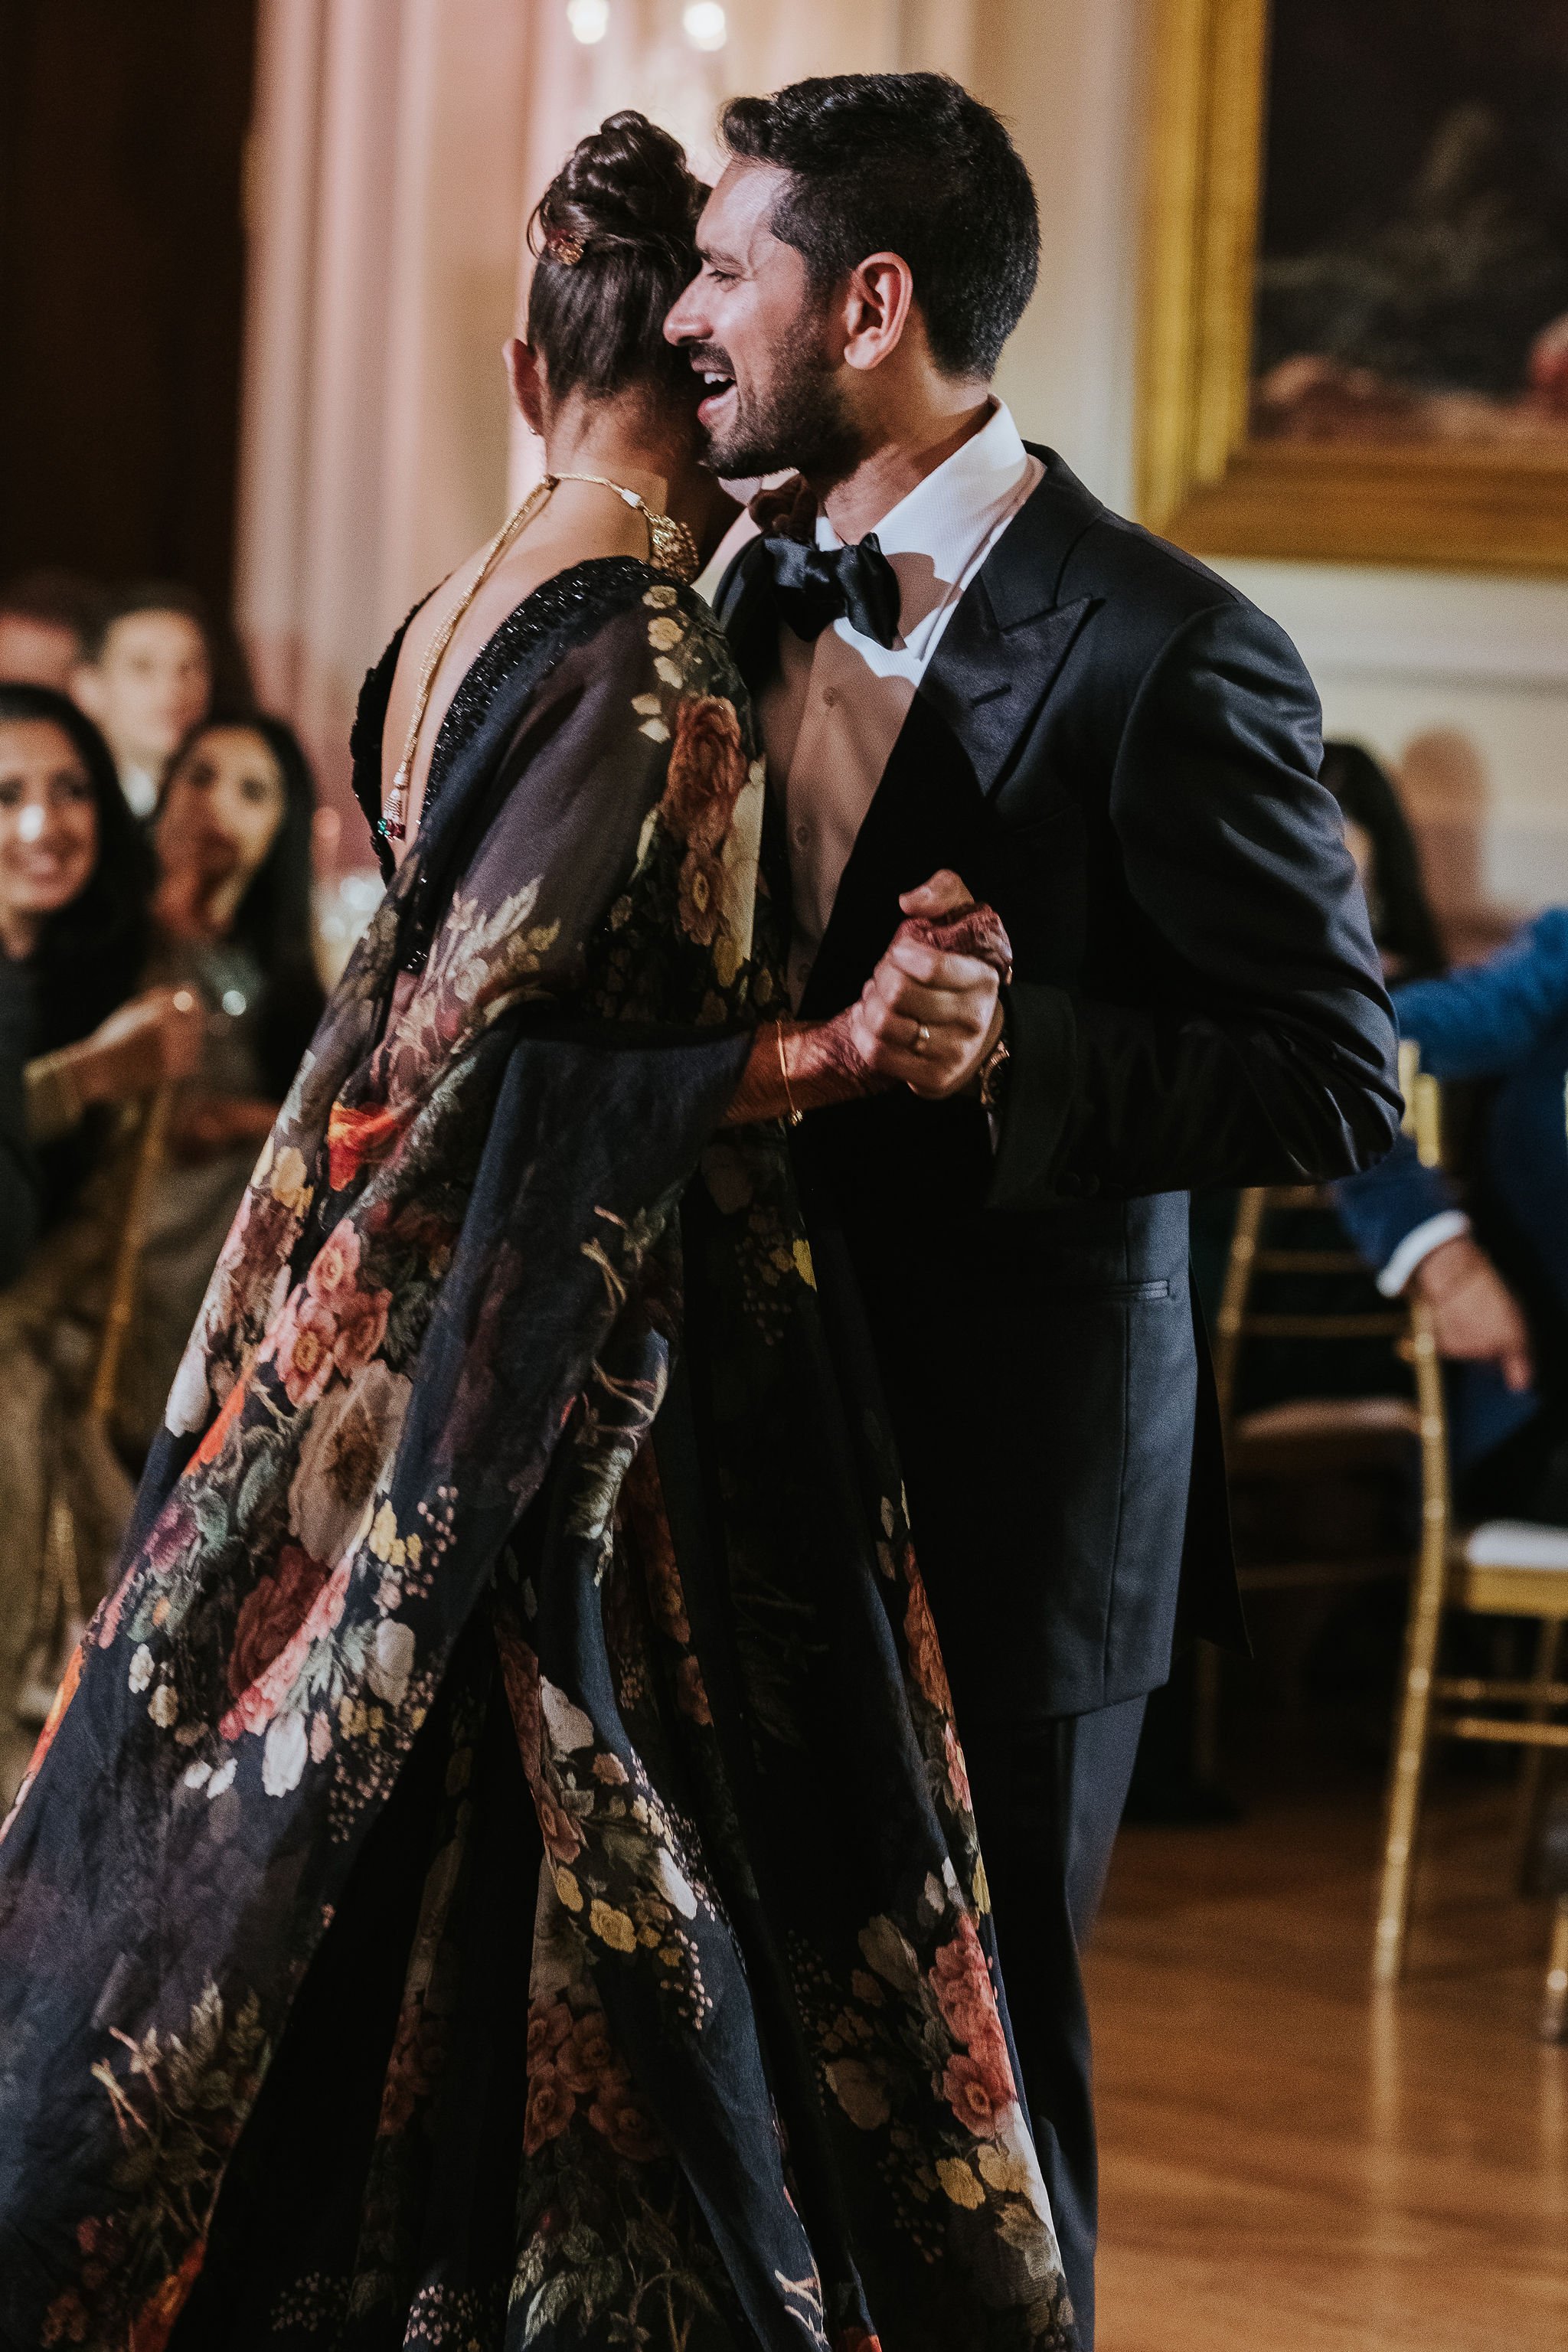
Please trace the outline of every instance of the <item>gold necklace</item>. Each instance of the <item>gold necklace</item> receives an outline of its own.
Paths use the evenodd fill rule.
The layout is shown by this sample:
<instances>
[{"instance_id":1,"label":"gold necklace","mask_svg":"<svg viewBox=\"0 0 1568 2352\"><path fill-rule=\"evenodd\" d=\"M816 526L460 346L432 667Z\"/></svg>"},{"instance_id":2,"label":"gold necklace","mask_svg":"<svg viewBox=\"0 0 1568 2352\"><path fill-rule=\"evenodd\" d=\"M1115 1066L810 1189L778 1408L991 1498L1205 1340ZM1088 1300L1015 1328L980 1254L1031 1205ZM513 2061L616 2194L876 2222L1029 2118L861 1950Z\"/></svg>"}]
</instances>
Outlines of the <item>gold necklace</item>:
<instances>
[{"instance_id":1,"label":"gold necklace","mask_svg":"<svg viewBox=\"0 0 1568 2352\"><path fill-rule=\"evenodd\" d=\"M675 519L650 508L639 494L605 478L579 473L564 473L545 478L552 488L560 481L574 481L609 488L627 506L641 513L648 531L652 566L668 572L685 583L696 578L700 566L696 542L689 528Z\"/></svg>"},{"instance_id":2,"label":"gold necklace","mask_svg":"<svg viewBox=\"0 0 1568 2352\"><path fill-rule=\"evenodd\" d=\"M400 841L405 836L407 799L413 766L434 682L458 626L505 552L562 482L569 480L606 488L641 514L648 530L651 564L687 583L695 577L700 566L694 539L686 525L650 508L639 494L605 478L576 473L547 474L509 518L489 545L477 575L433 640L420 672L410 724L384 815L384 829L388 838Z\"/></svg>"}]
</instances>

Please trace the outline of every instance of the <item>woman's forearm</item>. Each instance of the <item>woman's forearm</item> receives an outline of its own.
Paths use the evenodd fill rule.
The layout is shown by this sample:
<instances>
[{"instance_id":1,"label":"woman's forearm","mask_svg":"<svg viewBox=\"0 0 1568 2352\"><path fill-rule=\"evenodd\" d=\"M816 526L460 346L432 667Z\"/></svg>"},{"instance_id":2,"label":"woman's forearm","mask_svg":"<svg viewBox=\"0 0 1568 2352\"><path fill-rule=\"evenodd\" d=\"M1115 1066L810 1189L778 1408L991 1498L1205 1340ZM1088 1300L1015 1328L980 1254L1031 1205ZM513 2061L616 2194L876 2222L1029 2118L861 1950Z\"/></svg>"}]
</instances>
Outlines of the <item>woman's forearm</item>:
<instances>
[{"instance_id":1,"label":"woman's forearm","mask_svg":"<svg viewBox=\"0 0 1568 2352\"><path fill-rule=\"evenodd\" d=\"M826 1022L807 1024L786 1021L772 1022L759 1030L739 1087L722 1123L727 1126L745 1125L782 1118L793 1120L812 1110L879 1090L887 1083L873 1076L853 1043L848 1011Z\"/></svg>"}]
</instances>

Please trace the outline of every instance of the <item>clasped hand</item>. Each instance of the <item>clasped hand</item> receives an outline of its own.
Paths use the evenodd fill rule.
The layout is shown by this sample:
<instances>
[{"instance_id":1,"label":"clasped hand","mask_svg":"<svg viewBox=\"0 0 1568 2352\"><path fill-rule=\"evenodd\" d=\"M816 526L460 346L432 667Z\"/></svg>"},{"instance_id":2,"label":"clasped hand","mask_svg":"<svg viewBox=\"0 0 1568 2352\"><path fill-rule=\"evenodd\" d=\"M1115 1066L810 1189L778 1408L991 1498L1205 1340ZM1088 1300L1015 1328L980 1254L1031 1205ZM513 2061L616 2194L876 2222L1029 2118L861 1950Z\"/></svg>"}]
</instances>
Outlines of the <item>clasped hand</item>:
<instances>
[{"instance_id":1,"label":"clasped hand","mask_svg":"<svg viewBox=\"0 0 1568 2352\"><path fill-rule=\"evenodd\" d=\"M849 1014L852 1042L871 1073L885 1080L903 1083L923 1099L942 1099L973 1090L1003 1027L1000 991L1010 967L1010 949L999 919L989 908L976 908L972 925L963 920L974 901L957 874L943 868L921 887L900 896L905 919Z\"/></svg>"}]
</instances>

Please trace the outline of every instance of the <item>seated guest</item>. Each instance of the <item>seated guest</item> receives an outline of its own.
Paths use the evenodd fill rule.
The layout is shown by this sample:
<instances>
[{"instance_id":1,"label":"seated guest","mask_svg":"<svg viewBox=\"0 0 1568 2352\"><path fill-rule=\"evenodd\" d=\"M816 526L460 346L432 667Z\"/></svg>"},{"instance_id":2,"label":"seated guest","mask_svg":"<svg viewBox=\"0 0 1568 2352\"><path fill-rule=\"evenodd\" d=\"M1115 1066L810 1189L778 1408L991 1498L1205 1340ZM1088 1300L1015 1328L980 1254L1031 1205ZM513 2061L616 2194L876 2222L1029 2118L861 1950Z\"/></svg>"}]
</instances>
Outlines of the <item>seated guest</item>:
<instances>
[{"instance_id":1,"label":"seated guest","mask_svg":"<svg viewBox=\"0 0 1568 2352\"><path fill-rule=\"evenodd\" d=\"M1432 1307L1439 1346L1447 1356L1476 1369L1463 1383L1456 1423L1457 1467L1469 1473L1470 1507L1568 1522L1568 1139L1564 1129L1564 1078L1568 1069L1568 908L1542 915L1487 961L1441 980L1421 981L1394 992L1402 1031L1420 1045L1423 1068L1443 1082L1491 1080L1468 1213L1444 1172L1421 1168L1409 1138L1377 1169L1335 1187L1340 1215L1388 1296L1415 1286Z\"/></svg>"},{"instance_id":2,"label":"seated guest","mask_svg":"<svg viewBox=\"0 0 1568 2352\"><path fill-rule=\"evenodd\" d=\"M144 1447L155 1429L212 1271L253 1167L321 1011L323 997L314 961L311 901L311 834L316 794L309 766L293 731L275 718L208 719L186 739L169 768L151 832L158 867L151 973L166 986L193 993L203 1009L205 1038L199 1067L180 1089L173 1109L166 1158L152 1206L144 1252L138 1333L122 1384L127 1426Z\"/></svg>"},{"instance_id":3,"label":"seated guest","mask_svg":"<svg viewBox=\"0 0 1568 2352\"><path fill-rule=\"evenodd\" d=\"M150 816L156 802L159 781L177 747L209 710L214 689L215 646L205 606L195 593L173 583L151 583L119 592L106 602L88 646L86 660L72 679L72 692L105 734L116 763L123 793L136 816Z\"/></svg>"},{"instance_id":4,"label":"seated guest","mask_svg":"<svg viewBox=\"0 0 1568 2352\"><path fill-rule=\"evenodd\" d=\"M36 1237L38 1220L38 1170L27 1134L26 1070L32 1024L32 993L24 977L0 955L0 1290L22 1273Z\"/></svg>"},{"instance_id":5,"label":"seated guest","mask_svg":"<svg viewBox=\"0 0 1568 2352\"><path fill-rule=\"evenodd\" d=\"M42 570L16 577L0 593L0 682L43 684L62 692L68 691L73 676L85 659L97 613L98 598L90 584L62 570Z\"/></svg>"},{"instance_id":6,"label":"seated guest","mask_svg":"<svg viewBox=\"0 0 1568 2352\"><path fill-rule=\"evenodd\" d=\"M150 853L123 800L106 743L71 700L44 687L0 687L0 997L23 1035L28 1149L38 1191L38 1241L20 1276L0 1297L0 1772L8 1768L22 1683L38 1677L69 1630L58 1622L62 1576L87 1604L118 1538L130 1491L123 1474L86 1419L136 1135L125 1106L192 1066L201 1037L194 1003L165 989L138 993L149 943Z\"/></svg>"}]
</instances>

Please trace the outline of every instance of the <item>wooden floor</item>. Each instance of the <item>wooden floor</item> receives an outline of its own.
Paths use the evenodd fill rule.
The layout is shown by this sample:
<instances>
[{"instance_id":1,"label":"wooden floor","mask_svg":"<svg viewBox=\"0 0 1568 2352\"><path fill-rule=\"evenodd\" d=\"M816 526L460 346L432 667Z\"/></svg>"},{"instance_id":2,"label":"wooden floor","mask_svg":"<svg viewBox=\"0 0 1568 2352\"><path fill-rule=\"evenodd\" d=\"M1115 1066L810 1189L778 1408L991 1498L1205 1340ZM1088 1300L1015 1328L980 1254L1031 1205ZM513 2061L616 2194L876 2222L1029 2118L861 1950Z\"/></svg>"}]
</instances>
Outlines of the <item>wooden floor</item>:
<instances>
[{"instance_id":1,"label":"wooden floor","mask_svg":"<svg viewBox=\"0 0 1568 2352\"><path fill-rule=\"evenodd\" d=\"M1507 1797L1472 1792L1442 1802L1433 1822L1408 1983L1393 1999L1374 2000L1366 1979L1376 1802L1369 1790L1337 1801L1279 1800L1235 1830L1124 1832L1091 1964L1102 2155L1100 2352L1568 2352L1568 2049L1534 2039L1547 1931L1544 1906L1505 1899Z\"/></svg>"}]
</instances>

